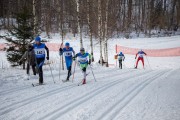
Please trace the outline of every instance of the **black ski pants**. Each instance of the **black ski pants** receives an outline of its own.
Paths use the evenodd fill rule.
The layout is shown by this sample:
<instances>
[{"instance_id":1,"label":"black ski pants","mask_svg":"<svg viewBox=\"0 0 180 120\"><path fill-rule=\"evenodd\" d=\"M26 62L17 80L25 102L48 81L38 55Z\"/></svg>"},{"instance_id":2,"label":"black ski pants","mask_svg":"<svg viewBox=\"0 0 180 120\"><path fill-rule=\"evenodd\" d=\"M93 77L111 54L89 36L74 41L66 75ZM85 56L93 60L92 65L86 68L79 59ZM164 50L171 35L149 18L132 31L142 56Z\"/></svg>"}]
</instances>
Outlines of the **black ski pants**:
<instances>
[{"instance_id":1,"label":"black ski pants","mask_svg":"<svg viewBox=\"0 0 180 120\"><path fill-rule=\"evenodd\" d=\"M122 60L119 60L119 68L122 69Z\"/></svg>"},{"instance_id":2,"label":"black ski pants","mask_svg":"<svg viewBox=\"0 0 180 120\"><path fill-rule=\"evenodd\" d=\"M43 72L42 68L45 60L45 58L36 58L38 67L39 77L39 83L42 84L43 84Z\"/></svg>"},{"instance_id":3,"label":"black ski pants","mask_svg":"<svg viewBox=\"0 0 180 120\"><path fill-rule=\"evenodd\" d=\"M35 66L37 65L33 64L35 65L30 65L31 64L27 63L27 74L29 74L30 68L30 66L32 67L33 75L36 75L36 71Z\"/></svg>"}]
</instances>

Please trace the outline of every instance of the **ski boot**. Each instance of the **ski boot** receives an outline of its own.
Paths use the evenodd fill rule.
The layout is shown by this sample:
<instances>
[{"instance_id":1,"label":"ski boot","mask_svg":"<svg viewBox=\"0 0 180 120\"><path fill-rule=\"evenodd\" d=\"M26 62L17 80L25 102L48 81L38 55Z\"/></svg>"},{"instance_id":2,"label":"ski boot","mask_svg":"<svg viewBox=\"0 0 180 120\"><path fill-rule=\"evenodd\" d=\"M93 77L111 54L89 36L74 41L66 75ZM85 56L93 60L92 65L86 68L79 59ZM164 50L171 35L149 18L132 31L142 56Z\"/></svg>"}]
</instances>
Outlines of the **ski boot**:
<instances>
[{"instance_id":1,"label":"ski boot","mask_svg":"<svg viewBox=\"0 0 180 120\"><path fill-rule=\"evenodd\" d=\"M86 84L86 79L83 79L82 84Z\"/></svg>"}]
</instances>

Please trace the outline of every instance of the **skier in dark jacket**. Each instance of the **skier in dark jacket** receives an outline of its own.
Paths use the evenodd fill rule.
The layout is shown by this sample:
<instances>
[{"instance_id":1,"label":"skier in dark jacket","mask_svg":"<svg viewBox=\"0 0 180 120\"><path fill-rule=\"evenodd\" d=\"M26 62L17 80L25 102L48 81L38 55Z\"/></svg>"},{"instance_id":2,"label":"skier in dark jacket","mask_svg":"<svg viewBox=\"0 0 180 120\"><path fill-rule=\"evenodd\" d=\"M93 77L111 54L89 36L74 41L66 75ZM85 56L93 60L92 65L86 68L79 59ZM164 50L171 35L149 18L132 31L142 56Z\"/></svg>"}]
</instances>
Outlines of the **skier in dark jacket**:
<instances>
[{"instance_id":1,"label":"skier in dark jacket","mask_svg":"<svg viewBox=\"0 0 180 120\"><path fill-rule=\"evenodd\" d=\"M28 50L27 50L19 61L19 65L20 65L24 62L27 61L27 74L29 74L30 66L32 67L33 74L36 75L36 71L35 66L36 66L35 61L35 54L33 48L33 47L30 43L28 46Z\"/></svg>"},{"instance_id":2,"label":"skier in dark jacket","mask_svg":"<svg viewBox=\"0 0 180 120\"><path fill-rule=\"evenodd\" d=\"M35 39L35 44L33 45L35 54L35 61L37 65L36 66L38 67L39 77L39 84L42 85L43 83L43 72L42 68L45 60L45 56L48 61L49 59L49 50L44 43L41 43L41 39L38 35ZM46 49L47 54L47 58L46 56L45 51Z\"/></svg>"},{"instance_id":3,"label":"skier in dark jacket","mask_svg":"<svg viewBox=\"0 0 180 120\"><path fill-rule=\"evenodd\" d=\"M118 55L119 64L119 68L122 69L122 61L126 60L125 59L125 57L123 53L121 51Z\"/></svg>"}]
</instances>

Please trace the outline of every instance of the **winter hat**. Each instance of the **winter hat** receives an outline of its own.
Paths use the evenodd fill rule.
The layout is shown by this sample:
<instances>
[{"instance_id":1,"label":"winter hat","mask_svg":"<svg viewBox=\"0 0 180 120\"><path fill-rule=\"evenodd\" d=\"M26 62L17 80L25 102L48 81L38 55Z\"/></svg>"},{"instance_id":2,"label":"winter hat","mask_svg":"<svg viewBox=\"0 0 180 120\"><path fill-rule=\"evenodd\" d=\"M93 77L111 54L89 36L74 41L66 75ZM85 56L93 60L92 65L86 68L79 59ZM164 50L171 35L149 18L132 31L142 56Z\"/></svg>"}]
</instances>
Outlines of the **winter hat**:
<instances>
[{"instance_id":1,"label":"winter hat","mask_svg":"<svg viewBox=\"0 0 180 120\"><path fill-rule=\"evenodd\" d=\"M80 48L80 51L85 51L85 49L84 48Z\"/></svg>"},{"instance_id":2,"label":"winter hat","mask_svg":"<svg viewBox=\"0 0 180 120\"><path fill-rule=\"evenodd\" d=\"M119 53L122 54L122 52Z\"/></svg>"},{"instance_id":3,"label":"winter hat","mask_svg":"<svg viewBox=\"0 0 180 120\"><path fill-rule=\"evenodd\" d=\"M65 46L69 46L68 47L71 45L67 42L66 41Z\"/></svg>"},{"instance_id":4,"label":"winter hat","mask_svg":"<svg viewBox=\"0 0 180 120\"><path fill-rule=\"evenodd\" d=\"M35 39L35 41L36 41L40 42L41 40L41 39L38 35Z\"/></svg>"}]
</instances>

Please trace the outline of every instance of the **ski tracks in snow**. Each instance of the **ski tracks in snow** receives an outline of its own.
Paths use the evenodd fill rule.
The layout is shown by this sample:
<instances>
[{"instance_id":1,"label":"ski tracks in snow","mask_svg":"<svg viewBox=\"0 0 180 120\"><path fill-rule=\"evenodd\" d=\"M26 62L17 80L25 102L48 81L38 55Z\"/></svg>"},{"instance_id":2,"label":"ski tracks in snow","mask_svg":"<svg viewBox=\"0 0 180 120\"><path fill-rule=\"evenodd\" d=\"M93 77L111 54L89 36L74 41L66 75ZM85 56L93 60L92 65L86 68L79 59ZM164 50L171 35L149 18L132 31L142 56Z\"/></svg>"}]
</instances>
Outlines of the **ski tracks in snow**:
<instances>
[{"instance_id":1,"label":"ski tracks in snow","mask_svg":"<svg viewBox=\"0 0 180 120\"><path fill-rule=\"evenodd\" d=\"M77 98L72 100L58 108L47 114L39 119L39 120L46 119L54 119L52 120L58 119L65 114L79 106L86 102L86 103L91 99L96 97L100 94L106 93L106 91L117 85L129 80L134 76L132 75L128 75L130 76L126 76L120 79L120 80L116 78L116 79L111 82L109 82L106 84L98 88L88 92L88 93L82 96L78 96ZM137 73L136 75L143 76L153 71L146 71L146 74L145 72L141 73ZM112 78L111 79L112 81Z\"/></svg>"},{"instance_id":2,"label":"ski tracks in snow","mask_svg":"<svg viewBox=\"0 0 180 120\"><path fill-rule=\"evenodd\" d=\"M112 103L114 104L107 105L107 107L103 108L103 111L99 110L101 114L95 114L91 116L98 120L100 119L105 120L110 120L116 118L122 109L130 102L147 86L152 82L157 79L158 79L168 71L158 71L147 70L143 71L133 70L121 72L118 71L114 73L106 75L100 75L110 71L109 70L102 72L102 71L98 73L97 79L101 81L97 82L99 86L97 88L93 88L89 90L86 94L80 94L75 97L72 99L67 100L64 104L53 104L50 102L54 101L53 97L54 95L58 95L68 90L72 91L77 88L80 89L84 87L83 85L79 87L75 84L71 84L66 86L62 86L60 87L38 95L7 105L7 106L0 109L0 119L3 118L8 115L20 110L21 111L25 107L36 105L37 103L43 101L43 100L51 97L51 99L48 99L50 105L54 106L54 108L49 110L45 110L44 113L37 117L32 117L34 113L35 112L39 113L44 112L40 110L43 108L38 108L34 111L30 111L24 115L18 115L12 118L10 116L10 119L34 119L42 120L43 119L54 119L52 120L60 119L65 115L70 113L75 109L79 107L83 107L84 104L88 104L88 102L94 99L98 99L99 96L107 93L107 91L108 91L114 87L118 87L119 85L123 85L124 82L130 81L134 81L139 80L140 77L145 77L145 79L140 82L138 82L132 86L130 86L124 91L125 93L116 98L116 102ZM49 105L44 104L43 107L47 109ZM22 88L18 89L14 89L17 90L24 90L23 86ZM154 73L152 77L151 75L152 71ZM96 103L96 102L92 104L96 104L98 106L98 102ZM134 77L134 75L138 76L139 77ZM121 94L119 90L118 94ZM110 77L111 81L107 81L109 80ZM103 79L105 83L101 83L103 82ZM90 109L94 109L96 108L92 108ZM99 107L100 109L102 106Z\"/></svg>"},{"instance_id":3,"label":"ski tracks in snow","mask_svg":"<svg viewBox=\"0 0 180 120\"><path fill-rule=\"evenodd\" d=\"M97 120L112 120L116 118L123 108L125 108L127 104L131 102L141 91L143 91L144 88L154 81L160 78L166 73L168 72L166 71L162 71L151 77L148 77L140 83L134 86L132 86L128 89L126 94L118 98L118 100L112 105L96 119Z\"/></svg>"},{"instance_id":4,"label":"ski tracks in snow","mask_svg":"<svg viewBox=\"0 0 180 120\"><path fill-rule=\"evenodd\" d=\"M69 84L71 85L62 86L64 87L60 86L59 88L51 90L51 91L46 92L39 95L34 96L30 98L29 98L16 102L13 103L0 108L0 116L5 115L21 108L25 106L29 105L33 103L35 104L38 101L45 99L49 97L52 97L53 95L62 93L67 90L73 89L74 88L78 86L75 84ZM129 73L129 71L125 71L121 73L118 72L117 74L116 72L110 75L108 76L110 76L114 77L112 76L122 75L128 73ZM16 92L20 90L24 90L25 89L23 86L22 88L12 89L8 90L7 92L9 93L11 90L12 92L16 91ZM106 76L101 76L99 77L98 78L98 79L102 79ZM99 73L99 75L101 74L105 74L103 73ZM105 71L105 73L110 71L108 70L109 71ZM27 91L28 89L30 87L27 87ZM33 88L32 86L31 88Z\"/></svg>"}]
</instances>

